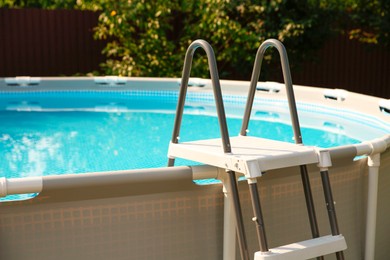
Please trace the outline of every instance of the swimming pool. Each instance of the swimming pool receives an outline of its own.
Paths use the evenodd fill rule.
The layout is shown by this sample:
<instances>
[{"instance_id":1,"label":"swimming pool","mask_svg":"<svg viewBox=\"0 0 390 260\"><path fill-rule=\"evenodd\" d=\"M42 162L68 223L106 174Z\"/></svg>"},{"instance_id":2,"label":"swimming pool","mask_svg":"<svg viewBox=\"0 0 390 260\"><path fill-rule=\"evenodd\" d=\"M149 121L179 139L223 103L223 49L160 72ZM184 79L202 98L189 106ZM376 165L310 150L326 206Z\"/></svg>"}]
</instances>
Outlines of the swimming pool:
<instances>
[{"instance_id":1,"label":"swimming pool","mask_svg":"<svg viewBox=\"0 0 390 260\"><path fill-rule=\"evenodd\" d=\"M42 259L57 258L60 251L62 259L104 259L126 255L139 259L163 258L170 259L182 259L183 255L205 259L222 259L224 224L227 223L222 185L195 185L192 181L207 178L221 178L220 171L212 167L164 167L167 160L165 152L157 168L127 170L136 157L156 163L158 155L140 155L139 149L130 137L137 141L152 137L148 142L156 145L158 137L162 140L164 130L172 127L179 83L178 79L156 79L103 77L99 78L29 78L0 80L1 141L7 154L2 158L11 157L17 166L19 158L24 160L24 175L48 172L45 176L0 179L1 195L32 193L39 194L30 200L0 202L0 215L1 257L5 259L24 259L31 256ZM374 230L376 225L366 223L365 212L377 212L376 257L385 260L390 252L387 244L389 231L389 184L390 157L389 150L390 116L386 107L386 100L342 91L299 86L294 86L305 145L332 146L337 143L342 145L329 148L334 164L330 170L333 191L337 205L340 228L348 243L347 259L362 259L362 240L375 241L363 229ZM310 236L299 174L295 169L287 168L269 172L261 178L260 188L271 246L305 239ZM251 135L263 134L272 138L280 133L287 133L284 140L292 142L284 86L276 83L259 83L252 119L257 119L249 127ZM189 88L181 139L198 138L219 136L215 115L215 107L209 80L195 79ZM229 123L230 136L237 135L236 121L240 124L249 82L221 81ZM315 201L323 202L322 191L316 165L308 165ZM245 224L251 226L251 206L246 185L239 183ZM326 214L319 206L318 217L321 232L328 229ZM110 169L95 173L80 174L90 167L102 167L106 160ZM256 251L256 233L248 231L249 250ZM39 158L57 158L58 154L61 159L53 163L38 163ZM378 195L378 208L371 209L371 194ZM375 169L379 172L379 186L370 177L377 176ZM163 146L167 147L170 137L170 129L167 138ZM327 139L326 144L318 144L318 139ZM73 145L64 149L63 145L74 141ZM41 127L46 131L46 135L40 135ZM11 133L10 128L16 129L19 134ZM312 131L320 135L310 138ZM354 161L355 155L365 155ZM202 135L195 138L191 132ZM194 128L201 121L201 127ZM12 147L12 142L20 144Z\"/></svg>"},{"instance_id":2,"label":"swimming pool","mask_svg":"<svg viewBox=\"0 0 390 260\"><path fill-rule=\"evenodd\" d=\"M143 92L137 91L65 92L0 93L0 119L2 123L0 127L0 150L5 160L0 161L0 177L13 178L75 173L80 173L162 167L166 166L168 145L172 129L178 93L171 91L165 92L153 91ZM361 124L358 118L350 119L346 115L340 116L337 110L325 109L317 105L301 104L299 112L303 123L302 133L305 145L327 148L358 143L369 140L364 135L365 131L357 131L353 124ZM220 137L216 114L213 108L213 95L191 93L188 98L183 126L182 141L215 138ZM293 133L288 117L283 111L288 104L283 101L259 99L255 102L260 106L253 113L249 135L293 143ZM233 135L238 135L241 125L245 97L226 95L225 100L229 131ZM370 130L369 138L381 137L388 129L373 122L366 125ZM195 163L177 160L179 165L190 165Z\"/></svg>"}]
</instances>

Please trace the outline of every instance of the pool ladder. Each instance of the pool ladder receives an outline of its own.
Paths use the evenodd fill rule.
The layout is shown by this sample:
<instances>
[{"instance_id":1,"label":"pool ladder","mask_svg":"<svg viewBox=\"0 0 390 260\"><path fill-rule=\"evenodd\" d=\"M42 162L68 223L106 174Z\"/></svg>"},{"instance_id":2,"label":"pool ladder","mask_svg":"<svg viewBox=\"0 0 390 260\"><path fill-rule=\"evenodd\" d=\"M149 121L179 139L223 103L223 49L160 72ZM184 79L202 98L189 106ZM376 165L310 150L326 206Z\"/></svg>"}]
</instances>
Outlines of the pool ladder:
<instances>
[{"instance_id":1,"label":"pool ladder","mask_svg":"<svg viewBox=\"0 0 390 260\"><path fill-rule=\"evenodd\" d=\"M241 258L245 260L250 259L243 221L236 176L236 171L244 174L248 182L254 215L253 220L255 224L260 250L255 253L254 260L299 259L307 259L312 258L323 259L324 255L335 253L338 260L344 259L343 251L347 248L345 239L339 232L331 187L328 174L328 169L331 165L329 151L303 146L288 60L286 51L282 43L274 39L269 39L262 43L257 52L250 85L242 126L238 137L229 137L215 56L212 48L205 40L196 40L188 47L185 58L180 90L173 131L168 153L168 166L173 166L176 158L182 158L226 169L231 196L230 197L234 212ZM312 239L270 249L268 246L257 184L257 180L265 171L292 166L299 166L302 180L312 235ZM271 46L276 48L279 52L286 89L295 142L294 144L253 137L246 136L258 80L265 51ZM203 48L207 55L220 129L221 138L179 143L179 136L190 72L194 53L199 48ZM320 237L306 164L317 163L320 169L321 177L331 230L331 235ZM223 153L221 153L220 145L222 145Z\"/></svg>"}]
</instances>

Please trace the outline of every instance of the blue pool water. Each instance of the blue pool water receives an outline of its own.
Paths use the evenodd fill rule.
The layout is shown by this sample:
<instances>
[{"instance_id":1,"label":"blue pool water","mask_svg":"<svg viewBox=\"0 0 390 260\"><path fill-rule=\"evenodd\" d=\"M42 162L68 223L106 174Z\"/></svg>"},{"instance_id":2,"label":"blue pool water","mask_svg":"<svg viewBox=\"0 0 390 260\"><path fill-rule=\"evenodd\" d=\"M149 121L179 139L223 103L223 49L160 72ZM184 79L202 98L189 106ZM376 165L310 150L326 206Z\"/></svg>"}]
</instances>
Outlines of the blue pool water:
<instances>
[{"instance_id":1,"label":"blue pool water","mask_svg":"<svg viewBox=\"0 0 390 260\"><path fill-rule=\"evenodd\" d=\"M0 162L0 175L9 178L58 174L145 168L166 166L167 161L166 154L172 131L174 114L151 112L118 112L114 113L90 112L0 112L0 119L0 150L3 158ZM181 141L219 137L218 121L216 117L200 115L186 115L183 119ZM341 144L355 143L358 141L345 136L319 130L303 128L302 132L306 144L324 147L329 147ZM291 126L280 123L255 120L251 125L251 135L261 134L263 137L286 141L292 141ZM238 133L241 125L241 119L228 119L229 133Z\"/></svg>"},{"instance_id":2,"label":"blue pool water","mask_svg":"<svg viewBox=\"0 0 390 260\"><path fill-rule=\"evenodd\" d=\"M166 93L162 95L124 92L116 93L66 93L38 93L4 94L0 95L0 148L2 156L0 163L0 177L12 178L71 173L79 173L157 167L166 166L167 160L166 154L171 136L177 99L176 94ZM186 107L180 136L182 141L220 137L218 121L213 111L209 112L207 106L214 107L212 97L193 97L189 96L190 104ZM251 120L249 135L290 142L293 135L291 126L278 120L278 113L256 111L256 115L261 115L261 119ZM305 145L329 147L360 142L336 131L326 131L321 129L303 128L302 133ZM226 102L227 115L232 114L228 121L230 135L235 136L240 132L241 120L242 100ZM177 165L190 163L177 160ZM207 100L203 104L198 99Z\"/></svg>"}]
</instances>

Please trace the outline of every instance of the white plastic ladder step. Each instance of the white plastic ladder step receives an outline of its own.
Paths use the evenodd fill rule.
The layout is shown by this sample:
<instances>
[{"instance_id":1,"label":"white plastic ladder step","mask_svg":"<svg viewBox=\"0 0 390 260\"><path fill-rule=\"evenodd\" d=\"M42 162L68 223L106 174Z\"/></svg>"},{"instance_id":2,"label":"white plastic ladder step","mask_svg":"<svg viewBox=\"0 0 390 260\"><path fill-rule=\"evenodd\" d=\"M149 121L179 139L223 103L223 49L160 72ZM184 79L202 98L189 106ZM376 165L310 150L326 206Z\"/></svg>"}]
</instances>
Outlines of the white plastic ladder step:
<instances>
[{"instance_id":1,"label":"white plastic ladder step","mask_svg":"<svg viewBox=\"0 0 390 260\"><path fill-rule=\"evenodd\" d=\"M347 247L345 239L342 235L337 235L335 236L329 235L321 237L303 241L286 245L271 249L267 252L256 252L254 260L283 260L281 259L296 260L309 259L345 250Z\"/></svg>"},{"instance_id":2,"label":"white plastic ladder step","mask_svg":"<svg viewBox=\"0 0 390 260\"><path fill-rule=\"evenodd\" d=\"M181 158L199 162L205 164L228 169L233 171L242 173L248 178L253 178L260 177L262 173L268 170L277 169L294 166L305 165L314 163L318 163L318 159L317 150L313 147L255 137L245 136L230 137L232 153L228 154L223 153L222 143L221 139L215 139L201 140L189 142L177 143L170 143L168 154L169 158Z\"/></svg>"}]
</instances>

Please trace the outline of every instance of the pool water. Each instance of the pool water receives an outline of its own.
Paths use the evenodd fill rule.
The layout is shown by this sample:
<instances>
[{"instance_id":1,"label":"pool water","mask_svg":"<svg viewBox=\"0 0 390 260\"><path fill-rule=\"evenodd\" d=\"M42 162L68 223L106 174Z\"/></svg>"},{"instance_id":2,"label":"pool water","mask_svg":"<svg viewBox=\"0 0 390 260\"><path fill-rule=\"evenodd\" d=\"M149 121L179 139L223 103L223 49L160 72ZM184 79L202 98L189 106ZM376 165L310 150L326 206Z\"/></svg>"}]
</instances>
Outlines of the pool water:
<instances>
[{"instance_id":1,"label":"pool water","mask_svg":"<svg viewBox=\"0 0 390 260\"><path fill-rule=\"evenodd\" d=\"M177 91L56 91L52 92L0 92L0 151L2 155L0 162L0 177L13 178L107 171L162 167L167 166L167 152L172 132L178 95ZM337 110L331 111L316 105L298 104L302 135L304 144L324 148L352 144L378 137L388 132L388 125L384 127L375 120L369 120L366 116L362 125L358 114L345 114ZM186 141L221 137L215 110L213 95L209 93L189 93L187 97L179 141ZM256 99L248 135L289 142L293 142L293 134L289 119L287 101ZM237 136L240 130L246 97L233 95L224 98L230 136ZM0 201L28 199L36 194L21 194L0 198ZM194 165L194 162L177 159L175 165ZM367 134L353 139L349 129ZM361 130L363 125L367 127L368 131Z\"/></svg>"},{"instance_id":2,"label":"pool water","mask_svg":"<svg viewBox=\"0 0 390 260\"><path fill-rule=\"evenodd\" d=\"M62 174L158 167L167 166L167 151L173 128L174 114L156 111L126 112L27 112L3 111L0 115L0 149L2 156L0 163L0 176L8 178ZM220 136L218 122L216 116L185 114L182 125L180 141L211 138L216 138ZM277 140L292 142L293 133L290 125L270 121L252 120L250 126L250 135L254 135ZM340 134L313 129L303 128L302 133L305 145L324 147L355 143L359 141ZM241 119L231 117L228 121L230 135L238 135L241 124ZM177 165L190 163L177 160Z\"/></svg>"}]
</instances>

